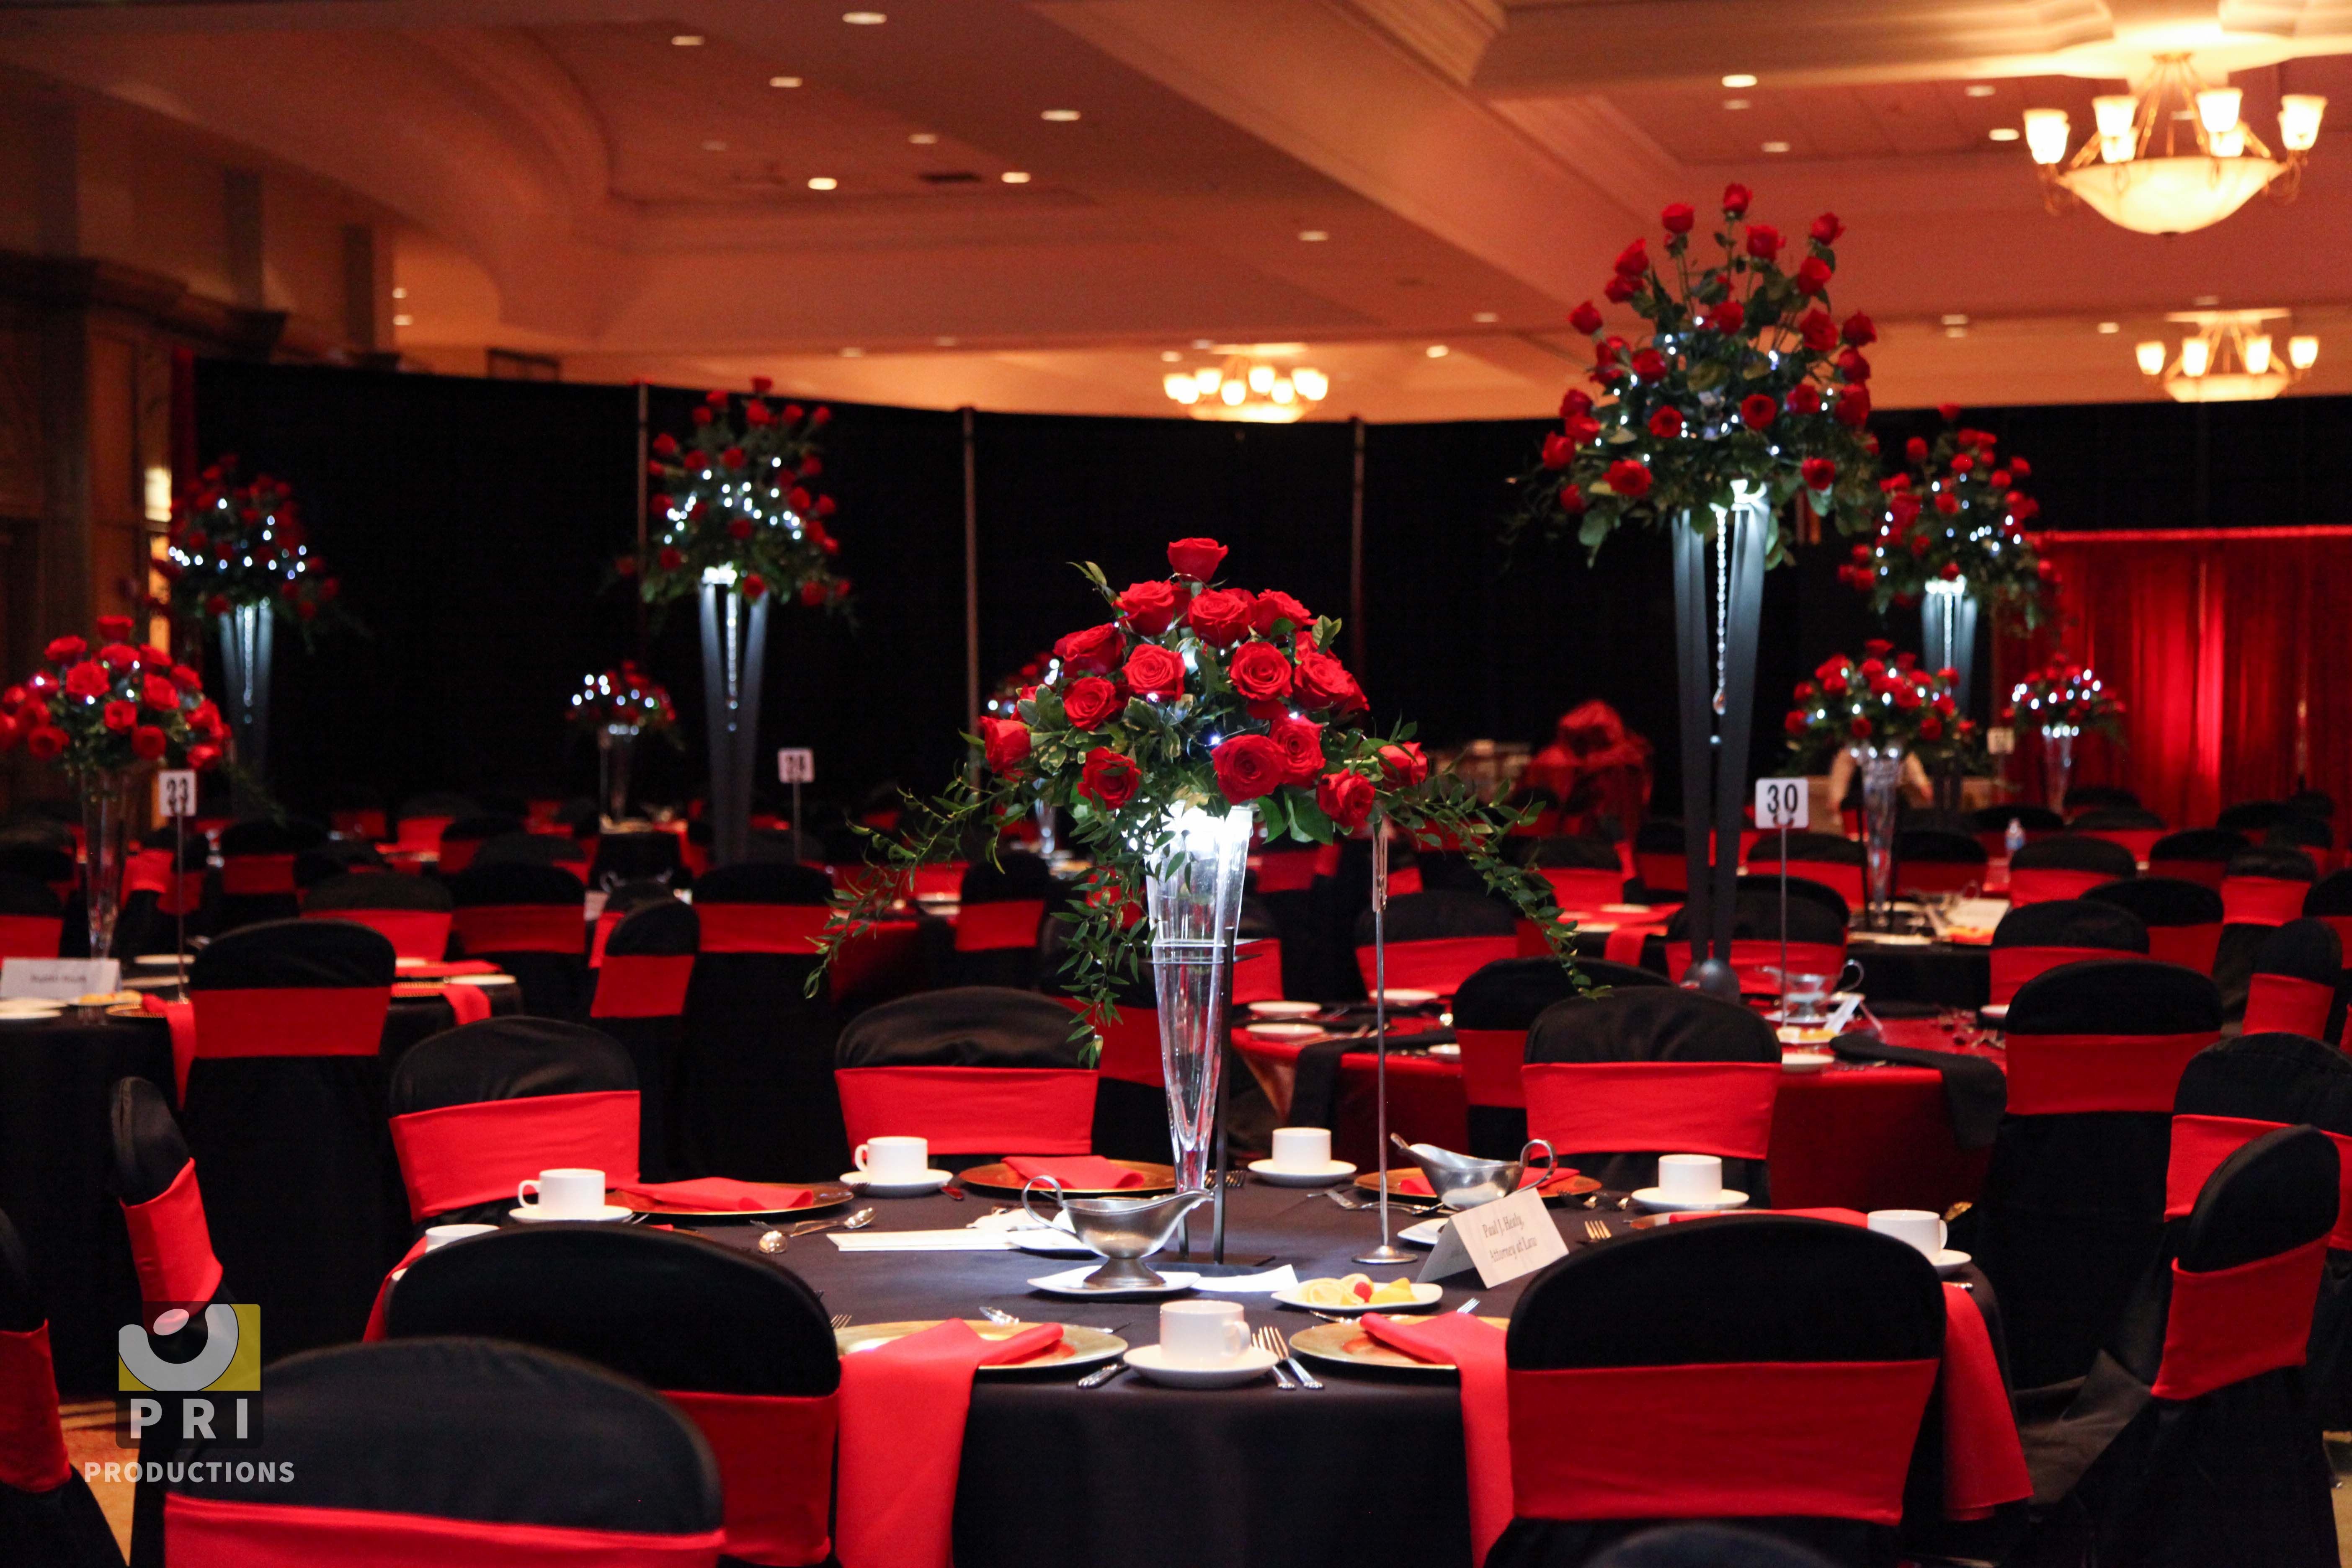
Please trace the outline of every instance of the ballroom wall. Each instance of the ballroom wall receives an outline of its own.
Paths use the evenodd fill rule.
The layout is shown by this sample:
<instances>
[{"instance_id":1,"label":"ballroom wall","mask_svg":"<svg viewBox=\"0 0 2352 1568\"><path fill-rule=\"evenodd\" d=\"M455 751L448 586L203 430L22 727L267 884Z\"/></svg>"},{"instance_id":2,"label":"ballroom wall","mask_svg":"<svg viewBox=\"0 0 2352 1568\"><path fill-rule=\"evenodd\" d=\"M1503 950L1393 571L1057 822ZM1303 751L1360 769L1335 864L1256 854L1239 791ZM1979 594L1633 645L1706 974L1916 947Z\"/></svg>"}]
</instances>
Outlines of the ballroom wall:
<instances>
[{"instance_id":1,"label":"ballroom wall","mask_svg":"<svg viewBox=\"0 0 2352 1568\"><path fill-rule=\"evenodd\" d=\"M320 810L338 786L581 787L593 773L587 750L566 743L562 709L579 675L635 650L639 614L608 573L635 527L635 388L473 380L205 361L196 380L200 452L232 450L290 480L370 637L322 640L314 658L286 660L276 778L289 803ZM1590 568L1576 547L1526 543L1507 560L1496 539L1517 472L1544 426L1526 421L1370 426L1366 432L1364 681L1380 720L1410 719L1434 742L1484 736L1537 741L1574 700L1602 696L1661 747L1661 791L1674 788L1671 625L1664 545L1649 533L1612 540ZM1322 613L1346 614L1351 456L1348 426L1240 426L1187 421L980 415L974 417L982 686L1095 614L1069 561L1097 560L1116 583L1164 571L1160 545L1181 533L1220 537L1244 585L1286 587ZM857 584L854 621L791 610L775 619L764 740L815 747L823 793L849 798L881 779L933 786L957 765L963 702L961 435L957 414L842 405L828 433L824 482L839 500L845 568ZM2179 528L2351 521L2352 398L2203 408L2163 405L1972 410L1968 416L2031 458L2045 522L2063 528ZM1833 577L1845 544L1811 546L1768 582L1756 761L1773 763L1782 694L1821 658L1877 631L1861 599ZM690 608L648 628L647 662L677 697L698 747L699 674ZM691 789L700 766L695 750L651 761L656 795ZM697 393L653 389L650 427L683 430ZM1934 425L1930 414L1885 418L1887 442ZM1897 611L1889 635L1916 647L1916 616Z\"/></svg>"}]
</instances>

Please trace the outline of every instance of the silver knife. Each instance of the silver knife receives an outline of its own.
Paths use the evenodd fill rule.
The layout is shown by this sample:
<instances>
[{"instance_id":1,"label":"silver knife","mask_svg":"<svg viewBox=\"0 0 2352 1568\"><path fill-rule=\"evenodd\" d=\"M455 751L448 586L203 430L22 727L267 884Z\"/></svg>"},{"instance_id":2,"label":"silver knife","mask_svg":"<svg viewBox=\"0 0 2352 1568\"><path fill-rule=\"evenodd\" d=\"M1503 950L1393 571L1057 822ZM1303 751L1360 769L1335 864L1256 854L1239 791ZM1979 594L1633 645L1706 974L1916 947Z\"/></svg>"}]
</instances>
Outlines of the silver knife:
<instances>
[{"instance_id":1,"label":"silver knife","mask_svg":"<svg viewBox=\"0 0 2352 1568\"><path fill-rule=\"evenodd\" d=\"M1322 1391L1325 1385L1306 1369L1297 1355L1293 1353L1286 1359L1285 1363L1306 1390Z\"/></svg>"}]
</instances>

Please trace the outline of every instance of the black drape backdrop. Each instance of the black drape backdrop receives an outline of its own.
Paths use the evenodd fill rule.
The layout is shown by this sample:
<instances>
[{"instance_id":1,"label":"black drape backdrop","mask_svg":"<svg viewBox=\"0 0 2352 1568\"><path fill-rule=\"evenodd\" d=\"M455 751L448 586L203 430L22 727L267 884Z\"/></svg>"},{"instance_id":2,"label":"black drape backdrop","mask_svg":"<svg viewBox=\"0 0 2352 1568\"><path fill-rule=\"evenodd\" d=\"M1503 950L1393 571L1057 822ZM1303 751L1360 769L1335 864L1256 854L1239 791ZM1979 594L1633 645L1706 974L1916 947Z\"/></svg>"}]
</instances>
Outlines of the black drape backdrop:
<instances>
[{"instance_id":1,"label":"black drape backdrop","mask_svg":"<svg viewBox=\"0 0 2352 1568\"><path fill-rule=\"evenodd\" d=\"M290 806L322 811L344 787L391 796L437 785L534 793L593 782L593 754L564 733L562 709L579 678L636 649L638 614L609 567L635 528L635 390L205 362L197 378L200 451L232 451L290 481L368 636L322 638L315 654L281 657L274 784ZM1496 533L1546 421L1371 426L1367 433L1365 521L1367 655L1361 675L1380 721L1412 720L1425 741L1543 740L1558 714L1587 695L1607 699L1659 747L1661 796L1675 789L1668 559L1655 534L1613 538L1591 567L1576 545L1524 544L1506 562ZM1345 425L1237 426L1189 421L982 415L975 418L982 686L1102 612L1067 563L1094 559L1117 584L1165 572L1165 542L1196 532L1225 542L1235 582L1291 591L1321 614L1347 615L1352 434ZM964 703L961 416L953 414L836 404L824 472L858 605L854 622L785 606L773 617L763 739L816 749L820 795L847 802L886 779L929 789L957 766ZM2045 523L2063 528L2204 526L2343 521L2352 467L2352 398L2231 405L2140 405L1971 410L1968 417L2032 459ZM1775 763L1782 698L1806 668L1879 629L1860 598L1833 577L1847 546L1832 542L1767 580L1756 762ZM691 607L681 603L646 643L646 661L679 700L688 749L648 758L647 796L680 799L701 780L699 669ZM650 427L684 431L697 392L653 390ZM1899 413L1874 422L1889 447L1936 426L1933 413ZM1888 634L1916 647L1916 613L1895 612Z\"/></svg>"}]
</instances>

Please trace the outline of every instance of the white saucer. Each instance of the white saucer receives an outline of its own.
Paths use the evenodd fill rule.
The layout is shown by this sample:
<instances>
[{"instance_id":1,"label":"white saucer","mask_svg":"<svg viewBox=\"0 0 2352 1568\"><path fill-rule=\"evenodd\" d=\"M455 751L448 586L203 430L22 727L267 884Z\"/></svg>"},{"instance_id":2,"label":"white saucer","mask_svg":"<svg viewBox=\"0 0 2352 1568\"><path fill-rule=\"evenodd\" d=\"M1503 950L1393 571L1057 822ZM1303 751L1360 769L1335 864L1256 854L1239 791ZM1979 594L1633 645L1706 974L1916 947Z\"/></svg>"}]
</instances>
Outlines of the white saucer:
<instances>
[{"instance_id":1,"label":"white saucer","mask_svg":"<svg viewBox=\"0 0 2352 1568\"><path fill-rule=\"evenodd\" d=\"M1717 1212L1739 1208L1749 1202L1748 1194L1731 1189L1721 1189L1712 1202L1690 1202L1668 1199L1659 1187L1636 1190L1631 1195L1633 1201L1649 1212Z\"/></svg>"},{"instance_id":2,"label":"white saucer","mask_svg":"<svg viewBox=\"0 0 2352 1568\"><path fill-rule=\"evenodd\" d=\"M1095 1270L1082 1267L1058 1274L1034 1278L1025 1281L1030 1288L1052 1296L1083 1300L1110 1300L1170 1296L1192 1289L1201 1277L1192 1272L1155 1269L1164 1282L1159 1287L1123 1286L1109 1289L1080 1288L1077 1282Z\"/></svg>"},{"instance_id":3,"label":"white saucer","mask_svg":"<svg viewBox=\"0 0 2352 1568\"><path fill-rule=\"evenodd\" d=\"M62 1016L64 1010L62 1005L41 1010L21 1009L12 1009L0 1013L0 1024L30 1023L54 1020Z\"/></svg>"},{"instance_id":4,"label":"white saucer","mask_svg":"<svg viewBox=\"0 0 2352 1568\"><path fill-rule=\"evenodd\" d=\"M419 968L425 966L429 961L422 957L411 956L402 956L395 959L396 968L403 969Z\"/></svg>"},{"instance_id":5,"label":"white saucer","mask_svg":"<svg viewBox=\"0 0 2352 1568\"><path fill-rule=\"evenodd\" d=\"M1054 1257L1095 1257L1100 1255L1071 1233L1054 1226L1032 1226L1005 1232L1006 1238L1013 1247L1035 1255Z\"/></svg>"},{"instance_id":6,"label":"white saucer","mask_svg":"<svg viewBox=\"0 0 2352 1568\"><path fill-rule=\"evenodd\" d=\"M1310 1016L1321 1011L1322 1005L1315 1002L1283 1000L1265 1000L1247 1003L1247 1010L1255 1017L1265 1019L1297 1019Z\"/></svg>"},{"instance_id":7,"label":"white saucer","mask_svg":"<svg viewBox=\"0 0 2352 1568\"><path fill-rule=\"evenodd\" d=\"M1950 1276L1969 1264L1973 1259L1969 1252L1946 1247L1928 1259L1940 1276Z\"/></svg>"},{"instance_id":8,"label":"white saucer","mask_svg":"<svg viewBox=\"0 0 2352 1568\"><path fill-rule=\"evenodd\" d=\"M1837 1058L1832 1052L1790 1049L1782 1052L1781 1061L1784 1071L1793 1073L1812 1073L1822 1071Z\"/></svg>"},{"instance_id":9,"label":"white saucer","mask_svg":"<svg viewBox=\"0 0 2352 1568\"><path fill-rule=\"evenodd\" d=\"M1318 1038L1328 1032L1320 1025L1276 1021L1272 1022L1253 1022L1244 1026L1245 1032L1253 1037L1276 1042L1301 1041Z\"/></svg>"},{"instance_id":10,"label":"white saucer","mask_svg":"<svg viewBox=\"0 0 2352 1568\"><path fill-rule=\"evenodd\" d=\"M1442 1216L1421 1221L1396 1232L1396 1239L1411 1245L1433 1247L1437 1245L1450 1221L1448 1217Z\"/></svg>"},{"instance_id":11,"label":"white saucer","mask_svg":"<svg viewBox=\"0 0 2352 1568\"><path fill-rule=\"evenodd\" d=\"M1601 905L1601 912L1614 914L1650 914L1653 910L1653 906L1624 902L1611 902Z\"/></svg>"},{"instance_id":12,"label":"white saucer","mask_svg":"<svg viewBox=\"0 0 2352 1568\"><path fill-rule=\"evenodd\" d=\"M1216 1366L1192 1366L1167 1363L1159 1345L1130 1347L1123 1359L1147 1380L1171 1387L1206 1389L1235 1386L1262 1377L1274 1368L1278 1359L1270 1352L1251 1345L1231 1363Z\"/></svg>"},{"instance_id":13,"label":"white saucer","mask_svg":"<svg viewBox=\"0 0 2352 1568\"><path fill-rule=\"evenodd\" d=\"M183 955L169 953L134 955L125 961L125 968L163 970L176 970ZM194 963L195 953L184 955L188 963Z\"/></svg>"},{"instance_id":14,"label":"white saucer","mask_svg":"<svg viewBox=\"0 0 2352 1568\"><path fill-rule=\"evenodd\" d=\"M1439 994L1431 990L1413 988L1390 988L1381 994L1382 998L1389 1006L1404 1007L1419 1006L1437 1001Z\"/></svg>"},{"instance_id":15,"label":"white saucer","mask_svg":"<svg viewBox=\"0 0 2352 1568\"><path fill-rule=\"evenodd\" d=\"M1982 1019L1996 1023L2004 1022L2009 1009L2009 1004L1990 1004L1979 1008L1979 1016Z\"/></svg>"},{"instance_id":16,"label":"white saucer","mask_svg":"<svg viewBox=\"0 0 2352 1568\"><path fill-rule=\"evenodd\" d=\"M1269 1159L1251 1162L1248 1166L1250 1172L1270 1184L1281 1186L1324 1186L1354 1174L1358 1167L1348 1162L1333 1160L1319 1167L1289 1167L1279 1165Z\"/></svg>"},{"instance_id":17,"label":"white saucer","mask_svg":"<svg viewBox=\"0 0 2352 1568\"><path fill-rule=\"evenodd\" d=\"M919 1180L903 1183L877 1183L866 1173L853 1171L842 1173L839 1179L844 1184L870 1195L886 1197L919 1195L938 1191L953 1179L953 1173L928 1168Z\"/></svg>"},{"instance_id":18,"label":"white saucer","mask_svg":"<svg viewBox=\"0 0 2352 1568\"><path fill-rule=\"evenodd\" d=\"M560 1220L580 1223L612 1223L633 1218L637 1212L625 1206L607 1204L594 1213L574 1215L558 1215L541 1213L537 1205L520 1205L509 1210L509 1217L520 1223L546 1223Z\"/></svg>"},{"instance_id":19,"label":"white saucer","mask_svg":"<svg viewBox=\"0 0 2352 1568\"><path fill-rule=\"evenodd\" d=\"M1443 1296L1443 1288L1433 1283L1413 1282L1414 1299L1410 1302L1328 1304L1305 1300L1300 1287L1272 1292L1273 1300L1282 1304L1307 1310L1350 1316L1375 1311L1413 1312L1434 1305Z\"/></svg>"},{"instance_id":20,"label":"white saucer","mask_svg":"<svg viewBox=\"0 0 2352 1568\"><path fill-rule=\"evenodd\" d=\"M513 975L500 974L469 974L450 976L445 984L456 984L484 987L493 987L518 984Z\"/></svg>"}]
</instances>

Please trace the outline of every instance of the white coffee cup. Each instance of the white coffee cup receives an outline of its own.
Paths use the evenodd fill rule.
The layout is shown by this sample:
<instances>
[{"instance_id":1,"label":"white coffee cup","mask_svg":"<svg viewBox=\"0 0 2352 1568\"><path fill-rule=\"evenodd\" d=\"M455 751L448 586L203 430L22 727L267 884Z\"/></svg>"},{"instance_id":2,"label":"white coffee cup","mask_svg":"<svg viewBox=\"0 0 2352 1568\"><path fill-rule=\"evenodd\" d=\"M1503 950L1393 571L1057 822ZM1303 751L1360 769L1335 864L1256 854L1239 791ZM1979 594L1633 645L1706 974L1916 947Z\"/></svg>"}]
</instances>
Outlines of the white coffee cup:
<instances>
[{"instance_id":1,"label":"white coffee cup","mask_svg":"<svg viewBox=\"0 0 2352 1568\"><path fill-rule=\"evenodd\" d=\"M1272 1134L1271 1163L1286 1170L1318 1171L1328 1167L1331 1160L1330 1131L1317 1127L1276 1128Z\"/></svg>"},{"instance_id":2,"label":"white coffee cup","mask_svg":"<svg viewBox=\"0 0 2352 1568\"><path fill-rule=\"evenodd\" d=\"M1900 1209L1869 1211L1866 1219L1868 1229L1905 1242L1933 1260L1945 1247L1948 1230L1937 1215L1928 1211Z\"/></svg>"},{"instance_id":3,"label":"white coffee cup","mask_svg":"<svg viewBox=\"0 0 2352 1568\"><path fill-rule=\"evenodd\" d=\"M558 1219L593 1217L602 1213L605 1205L605 1177L602 1169L576 1168L543 1169L537 1178L523 1180L517 1187L517 1203L542 1217ZM530 1194L535 1189L536 1202Z\"/></svg>"},{"instance_id":4,"label":"white coffee cup","mask_svg":"<svg viewBox=\"0 0 2352 1568\"><path fill-rule=\"evenodd\" d=\"M1164 1303L1160 1309L1160 1351L1171 1364L1210 1368L1228 1364L1246 1352L1250 1338L1241 1303L1225 1300L1189 1300Z\"/></svg>"},{"instance_id":5,"label":"white coffee cup","mask_svg":"<svg viewBox=\"0 0 2352 1568\"><path fill-rule=\"evenodd\" d=\"M925 1138L909 1136L881 1136L857 1145L852 1159L856 1169L876 1182L886 1184L912 1183L922 1179L928 1168L928 1143Z\"/></svg>"},{"instance_id":6,"label":"white coffee cup","mask_svg":"<svg viewBox=\"0 0 2352 1568\"><path fill-rule=\"evenodd\" d=\"M495 1226L485 1224L450 1224L429 1226L425 1233L425 1251L430 1252L458 1240L474 1236L493 1233L499 1228Z\"/></svg>"},{"instance_id":7,"label":"white coffee cup","mask_svg":"<svg viewBox=\"0 0 2352 1568\"><path fill-rule=\"evenodd\" d=\"M1712 1203L1722 1191L1722 1160L1717 1156L1696 1154L1666 1154L1658 1160L1658 1184L1661 1195L1673 1202Z\"/></svg>"}]
</instances>

